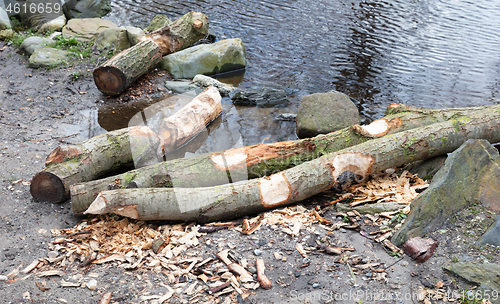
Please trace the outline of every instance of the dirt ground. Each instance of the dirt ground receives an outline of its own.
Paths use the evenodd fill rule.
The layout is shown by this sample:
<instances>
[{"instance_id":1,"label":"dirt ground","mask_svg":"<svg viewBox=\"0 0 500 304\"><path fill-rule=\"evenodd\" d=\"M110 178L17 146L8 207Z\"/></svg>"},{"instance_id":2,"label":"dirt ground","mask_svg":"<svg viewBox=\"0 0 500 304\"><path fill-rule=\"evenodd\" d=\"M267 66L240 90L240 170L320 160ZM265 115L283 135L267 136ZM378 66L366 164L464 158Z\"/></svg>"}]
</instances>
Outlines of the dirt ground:
<instances>
[{"instance_id":1,"label":"dirt ground","mask_svg":"<svg viewBox=\"0 0 500 304\"><path fill-rule=\"evenodd\" d=\"M234 292L215 297L205 292L194 299L180 291L168 300L173 303L316 303L417 303L417 298L410 299L410 295L416 295L422 286L432 287L439 282L446 288L460 292L472 286L444 272L442 266L457 261L479 261L500 262L497 248L479 248L472 245L480 233L496 216L478 207L460 213L453 222L446 223L441 232L431 236L440 241L433 257L423 264L417 264L405 255L402 260L389 254L383 246L363 236L356 230L342 230L328 231L315 224L313 229L302 228L297 236L292 236L273 226L265 225L251 235L244 235L233 229L219 231L201 236L199 245L188 249L184 254L201 258L212 257L221 250L230 249L241 259L246 259L252 266L257 257L264 260L267 268L266 273L274 287L269 290L258 288L250 291L250 296L245 299ZM5 43L0 42L0 126L0 153L1 175L0 186L0 275L5 276L20 265L24 267L37 259L47 258L50 243L55 241L50 229L72 228L84 219L72 215L70 202L55 204L33 202L29 190L29 182L32 176L43 169L46 156L57 146L82 142L100 130L95 125L95 112L110 101L97 90L91 77L91 66L34 70L26 67L26 58L11 47L4 48ZM164 272L143 269L125 270L115 262L83 267L76 261L62 269L62 276L37 277L36 272L21 274L8 281L0 281L0 303L98 303L106 292L112 292L110 303L141 303L154 303L157 299L146 300L147 296L165 294L170 283ZM295 249L298 242L307 247L313 247L322 242L355 248L348 256L358 256L362 263L381 263L381 268L387 271L376 280L377 274L369 270L353 273L346 263L337 263L339 256L312 249L305 258ZM93 279L97 280L97 287L94 291L86 287L61 287L61 281L88 282ZM311 199L303 204L308 210L329 199L323 195ZM327 220L342 221L333 210L326 210L323 215ZM287 259L276 259L275 252ZM73 82L75 73L81 76ZM199 286L205 284L199 279Z\"/></svg>"}]
</instances>

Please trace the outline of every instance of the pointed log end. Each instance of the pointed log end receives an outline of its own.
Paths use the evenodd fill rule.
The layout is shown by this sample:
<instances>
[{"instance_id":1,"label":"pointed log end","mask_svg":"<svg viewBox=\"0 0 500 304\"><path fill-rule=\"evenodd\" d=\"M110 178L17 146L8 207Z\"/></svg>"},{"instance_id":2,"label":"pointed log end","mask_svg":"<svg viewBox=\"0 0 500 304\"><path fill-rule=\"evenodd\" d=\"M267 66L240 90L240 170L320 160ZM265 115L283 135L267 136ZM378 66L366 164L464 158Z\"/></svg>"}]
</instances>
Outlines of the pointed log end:
<instances>
[{"instance_id":1,"label":"pointed log end","mask_svg":"<svg viewBox=\"0 0 500 304\"><path fill-rule=\"evenodd\" d=\"M48 172L43 171L36 174L32 179L30 186L30 192L35 201L43 202L58 203L63 202L69 198L69 191L67 192L63 183L60 178L53 174Z\"/></svg>"},{"instance_id":2,"label":"pointed log end","mask_svg":"<svg viewBox=\"0 0 500 304\"><path fill-rule=\"evenodd\" d=\"M100 192L99 194L96 198L88 208L83 214L102 214L106 213L106 200L102 195Z\"/></svg>"}]
</instances>

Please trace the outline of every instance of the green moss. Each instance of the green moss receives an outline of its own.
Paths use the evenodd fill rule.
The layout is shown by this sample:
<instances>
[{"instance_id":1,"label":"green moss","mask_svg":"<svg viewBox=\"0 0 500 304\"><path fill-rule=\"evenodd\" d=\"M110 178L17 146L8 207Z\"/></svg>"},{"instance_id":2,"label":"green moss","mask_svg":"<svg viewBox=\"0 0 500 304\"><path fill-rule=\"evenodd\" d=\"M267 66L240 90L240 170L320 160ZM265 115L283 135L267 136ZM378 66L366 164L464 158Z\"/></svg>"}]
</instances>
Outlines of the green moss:
<instances>
[{"instance_id":1,"label":"green moss","mask_svg":"<svg viewBox=\"0 0 500 304\"><path fill-rule=\"evenodd\" d=\"M133 181L135 179L136 175L135 173L127 172L124 174L123 175L123 179L129 183Z\"/></svg>"}]
</instances>

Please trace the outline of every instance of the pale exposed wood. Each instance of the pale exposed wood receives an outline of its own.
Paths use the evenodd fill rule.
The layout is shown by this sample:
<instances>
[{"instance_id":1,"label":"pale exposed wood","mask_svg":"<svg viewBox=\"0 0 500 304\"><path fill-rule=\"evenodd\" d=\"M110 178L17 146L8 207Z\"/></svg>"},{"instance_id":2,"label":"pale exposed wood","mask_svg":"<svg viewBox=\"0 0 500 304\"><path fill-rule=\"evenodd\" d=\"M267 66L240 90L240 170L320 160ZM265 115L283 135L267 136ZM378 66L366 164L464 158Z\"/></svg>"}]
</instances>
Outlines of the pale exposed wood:
<instances>
[{"instance_id":1,"label":"pale exposed wood","mask_svg":"<svg viewBox=\"0 0 500 304\"><path fill-rule=\"evenodd\" d=\"M218 90L215 87L211 86L201 93L179 111L172 115L163 119L160 126L159 135L164 153L171 151L181 146L201 132L208 124L220 115L222 111L221 96Z\"/></svg>"},{"instance_id":2,"label":"pale exposed wood","mask_svg":"<svg viewBox=\"0 0 500 304\"><path fill-rule=\"evenodd\" d=\"M488 109L473 112L459 120L452 120L378 138L316 159L278 173L289 186L291 193L287 195L288 187L282 187L283 182L267 184L265 192L261 186L270 177L264 177L243 182L212 187L194 188L129 189L105 191L101 192L95 202L103 202L98 208L90 207L92 214L115 213L120 214L124 207L134 209L134 218L145 220L193 220L204 222L239 217L268 209L263 202L270 200L275 202L274 198L281 194L278 204L272 204L272 207L288 205L302 200L329 188L337 182L336 177L346 170L365 175L395 167L411 162L452 152L469 139L485 139L493 143L500 142L500 109Z\"/></svg>"}]
</instances>

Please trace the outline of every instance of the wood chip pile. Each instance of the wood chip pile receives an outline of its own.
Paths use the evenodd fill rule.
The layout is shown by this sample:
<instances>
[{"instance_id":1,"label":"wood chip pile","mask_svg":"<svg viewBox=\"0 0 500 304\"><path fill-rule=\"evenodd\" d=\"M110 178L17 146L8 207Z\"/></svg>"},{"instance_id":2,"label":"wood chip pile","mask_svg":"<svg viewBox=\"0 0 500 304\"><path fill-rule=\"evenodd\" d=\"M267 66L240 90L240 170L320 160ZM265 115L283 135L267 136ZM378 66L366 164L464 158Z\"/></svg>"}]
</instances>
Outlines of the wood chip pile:
<instances>
[{"instance_id":1,"label":"wood chip pile","mask_svg":"<svg viewBox=\"0 0 500 304\"><path fill-rule=\"evenodd\" d=\"M33 274L38 277L49 276L60 276L98 264L125 270L146 270L164 274L168 280L160 284L168 292L160 295L142 295L139 300L154 303L163 303L174 297L182 297L192 303L218 303L224 294L226 303L238 303L237 298L246 299L259 287L270 289L273 284L264 273L266 261L259 259L255 261L247 261L232 254L230 248L220 251L222 247L208 254L201 252L200 239L208 233L223 229L234 229L245 235L251 234L265 226L274 230L279 229L292 237L297 237L305 230L312 232L319 226L329 232L339 229L351 229L357 231L367 238L383 244L390 253L402 254L401 250L388 241L397 223L404 220L404 215L409 212L409 203L418 195L417 190L425 188L427 183L405 171L400 177L395 174L381 174L363 184L352 186L339 198L326 204L308 209L300 205L269 211L251 219L226 223L213 223L203 226L192 224L158 225L106 215L85 220L72 228L51 231L54 238L47 258L38 259L23 269L19 267L8 275L11 281L23 279ZM356 256L349 253L355 249L338 244L331 246L319 245L315 247L305 247L299 242L295 248L305 259L312 250L337 255L336 262L346 264L353 276L369 269L375 274L372 279L382 281L386 280L385 266L379 263L361 264ZM336 212L331 221L322 216L334 207L335 203L348 200L352 206L373 202L395 201L401 204L403 210L374 215L361 215L356 211ZM70 282L62 279L60 285L64 287L88 287L89 282ZM253 275L247 271L249 266L257 266L257 274ZM285 258L274 253L276 260ZM28 274L23 278L15 278L20 274Z\"/></svg>"}]
</instances>

